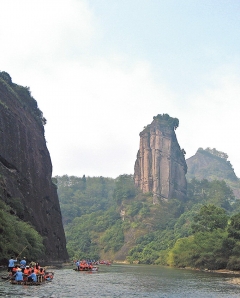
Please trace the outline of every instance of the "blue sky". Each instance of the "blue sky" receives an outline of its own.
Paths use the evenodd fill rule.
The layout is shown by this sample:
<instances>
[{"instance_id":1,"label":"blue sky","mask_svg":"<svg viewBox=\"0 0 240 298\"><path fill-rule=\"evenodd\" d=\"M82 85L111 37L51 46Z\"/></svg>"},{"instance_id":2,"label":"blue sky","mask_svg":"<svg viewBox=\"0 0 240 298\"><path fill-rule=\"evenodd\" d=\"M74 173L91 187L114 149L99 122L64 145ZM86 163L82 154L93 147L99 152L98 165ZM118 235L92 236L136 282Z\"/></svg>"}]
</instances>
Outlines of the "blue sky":
<instances>
[{"instance_id":1,"label":"blue sky","mask_svg":"<svg viewBox=\"0 0 240 298\"><path fill-rule=\"evenodd\" d=\"M136 157L139 145L139 133L158 114L166 113L179 119L180 124L176 132L180 146L186 150L186 159L195 154L199 147L210 147L227 153L238 177L240 177L240 147L238 123L240 104L240 42L240 1L203 0L199 1L125 0L118 1L114 0L1 0L0 23L0 70L8 72L15 83L29 87L40 108L47 119L45 134L53 165L53 175L63 175L116 177L121 174L133 174Z\"/></svg>"}]
</instances>

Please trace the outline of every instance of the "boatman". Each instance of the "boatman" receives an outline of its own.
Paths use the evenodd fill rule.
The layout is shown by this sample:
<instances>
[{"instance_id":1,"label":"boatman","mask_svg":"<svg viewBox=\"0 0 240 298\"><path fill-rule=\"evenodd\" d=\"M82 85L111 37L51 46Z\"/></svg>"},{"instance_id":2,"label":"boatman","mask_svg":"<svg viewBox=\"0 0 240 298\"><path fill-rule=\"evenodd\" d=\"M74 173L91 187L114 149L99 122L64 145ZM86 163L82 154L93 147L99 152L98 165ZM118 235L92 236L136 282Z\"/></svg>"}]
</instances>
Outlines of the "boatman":
<instances>
[{"instance_id":1,"label":"boatman","mask_svg":"<svg viewBox=\"0 0 240 298\"><path fill-rule=\"evenodd\" d=\"M26 266L26 259L24 256L23 258L20 262L20 267L22 270L23 272Z\"/></svg>"},{"instance_id":2,"label":"boatman","mask_svg":"<svg viewBox=\"0 0 240 298\"><path fill-rule=\"evenodd\" d=\"M10 260L9 258L8 271L8 272L12 272L13 269L15 265L14 263L17 262L17 259L14 259L12 256Z\"/></svg>"},{"instance_id":3,"label":"boatman","mask_svg":"<svg viewBox=\"0 0 240 298\"><path fill-rule=\"evenodd\" d=\"M78 272L79 271L79 267L80 263L78 259L76 263L75 263L77 267Z\"/></svg>"}]
</instances>

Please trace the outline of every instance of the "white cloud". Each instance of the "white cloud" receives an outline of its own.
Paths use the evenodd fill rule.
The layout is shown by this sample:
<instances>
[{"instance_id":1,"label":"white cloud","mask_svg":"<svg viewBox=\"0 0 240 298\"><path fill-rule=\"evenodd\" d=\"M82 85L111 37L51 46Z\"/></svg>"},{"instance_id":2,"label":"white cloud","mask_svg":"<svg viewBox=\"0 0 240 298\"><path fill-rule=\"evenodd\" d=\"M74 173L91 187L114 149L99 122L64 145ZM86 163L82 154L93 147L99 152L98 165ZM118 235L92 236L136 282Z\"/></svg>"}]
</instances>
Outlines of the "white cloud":
<instances>
[{"instance_id":1,"label":"white cloud","mask_svg":"<svg viewBox=\"0 0 240 298\"><path fill-rule=\"evenodd\" d=\"M18 65L33 68L34 64L39 68L45 64L51 63L53 60L64 59L67 55L69 59L75 55L75 51L80 51L86 49L94 35L93 16L87 6L86 1L67 0L44 0L40 1L34 0L23 0L19 1L10 0L3 1L0 13L0 31L1 47L0 51L6 62L11 63L17 63Z\"/></svg>"}]
</instances>

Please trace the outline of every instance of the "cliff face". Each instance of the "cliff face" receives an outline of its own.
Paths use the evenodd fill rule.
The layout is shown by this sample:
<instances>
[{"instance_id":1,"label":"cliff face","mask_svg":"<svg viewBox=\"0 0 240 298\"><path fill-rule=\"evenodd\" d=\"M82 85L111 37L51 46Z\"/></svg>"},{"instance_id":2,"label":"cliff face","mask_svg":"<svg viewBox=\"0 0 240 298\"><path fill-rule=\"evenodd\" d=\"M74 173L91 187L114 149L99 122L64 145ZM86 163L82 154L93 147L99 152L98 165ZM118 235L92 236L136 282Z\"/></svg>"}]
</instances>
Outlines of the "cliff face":
<instances>
[{"instance_id":1,"label":"cliff face","mask_svg":"<svg viewBox=\"0 0 240 298\"><path fill-rule=\"evenodd\" d=\"M145 193L148 192L153 192L153 202L156 203L158 198L167 199L176 198L181 200L186 197L187 184L185 176L187 171L187 167L183 153L178 143L174 129L174 125L169 124L169 119L165 120L161 118L155 117L154 118L153 122L144 129L140 134L140 146L137 154L137 158L135 163L134 174L135 185Z\"/></svg>"},{"instance_id":2,"label":"cliff face","mask_svg":"<svg viewBox=\"0 0 240 298\"><path fill-rule=\"evenodd\" d=\"M46 248L46 252L45 261L64 261L68 259L66 248L66 242L62 222L61 214L56 187L51 181L52 167L50 156L46 144L43 125L45 121L40 110L38 109L36 101L30 95L28 88L16 85L11 80L10 76L4 72L0 73L0 179L0 199L4 200L7 204L14 205L19 217L23 220L31 223L44 238L44 244Z\"/></svg>"}]
</instances>

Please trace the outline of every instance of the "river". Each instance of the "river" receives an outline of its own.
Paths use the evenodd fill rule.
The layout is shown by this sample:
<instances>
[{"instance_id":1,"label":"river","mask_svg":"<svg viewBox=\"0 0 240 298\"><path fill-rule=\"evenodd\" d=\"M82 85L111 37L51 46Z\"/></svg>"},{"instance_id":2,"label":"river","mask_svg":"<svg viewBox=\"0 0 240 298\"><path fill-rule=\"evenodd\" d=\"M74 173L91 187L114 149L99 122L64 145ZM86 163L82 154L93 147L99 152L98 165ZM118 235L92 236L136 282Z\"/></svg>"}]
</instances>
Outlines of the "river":
<instances>
[{"instance_id":1,"label":"river","mask_svg":"<svg viewBox=\"0 0 240 298\"><path fill-rule=\"evenodd\" d=\"M196 298L201 297L240 297L240 286L230 284L229 282L234 276L226 274L222 274L171 268L158 266L126 265L113 265L110 266L100 265L98 272L77 272L71 269L54 269L54 280L39 286L33 286L13 285L8 282L0 281L0 296L5 297L16 297L49 298L86 297L91 298L96 297L127 298L167 298L176 297L181 298L192 297Z\"/></svg>"}]
</instances>

